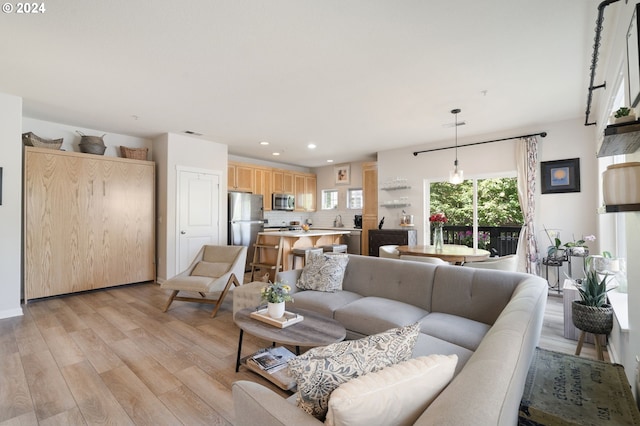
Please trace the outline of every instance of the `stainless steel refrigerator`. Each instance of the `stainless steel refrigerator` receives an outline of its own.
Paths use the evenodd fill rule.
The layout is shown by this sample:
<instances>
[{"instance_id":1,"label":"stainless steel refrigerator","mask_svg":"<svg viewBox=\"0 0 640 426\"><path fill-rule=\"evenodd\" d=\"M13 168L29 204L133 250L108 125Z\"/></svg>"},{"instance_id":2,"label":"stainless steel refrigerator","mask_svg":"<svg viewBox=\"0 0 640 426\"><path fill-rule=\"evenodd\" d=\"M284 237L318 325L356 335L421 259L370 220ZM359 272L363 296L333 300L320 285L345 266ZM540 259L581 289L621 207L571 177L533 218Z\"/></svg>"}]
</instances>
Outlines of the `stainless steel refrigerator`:
<instances>
[{"instance_id":1,"label":"stainless steel refrigerator","mask_svg":"<svg viewBox=\"0 0 640 426\"><path fill-rule=\"evenodd\" d=\"M228 192L228 245L240 245L248 247L245 271L250 271L250 264L253 260L253 246L256 241L258 232L262 232L264 228L263 207L263 196L254 194L235 192Z\"/></svg>"}]
</instances>

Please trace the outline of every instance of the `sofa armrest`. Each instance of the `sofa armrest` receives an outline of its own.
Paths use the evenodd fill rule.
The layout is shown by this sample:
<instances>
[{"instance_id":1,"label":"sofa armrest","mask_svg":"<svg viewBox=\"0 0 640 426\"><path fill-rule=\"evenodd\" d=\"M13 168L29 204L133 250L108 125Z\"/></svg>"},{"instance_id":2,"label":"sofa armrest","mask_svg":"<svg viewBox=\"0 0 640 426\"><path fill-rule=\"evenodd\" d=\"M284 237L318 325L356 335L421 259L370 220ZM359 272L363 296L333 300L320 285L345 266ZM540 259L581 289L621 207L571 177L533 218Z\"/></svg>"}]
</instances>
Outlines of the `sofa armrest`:
<instances>
[{"instance_id":1,"label":"sofa armrest","mask_svg":"<svg viewBox=\"0 0 640 426\"><path fill-rule=\"evenodd\" d=\"M235 381L232 386L232 392L236 419L234 424L237 426L252 426L256 425L267 426L306 425L322 425L322 422L318 420L279 395L267 388L259 384L248 381Z\"/></svg>"}]
</instances>

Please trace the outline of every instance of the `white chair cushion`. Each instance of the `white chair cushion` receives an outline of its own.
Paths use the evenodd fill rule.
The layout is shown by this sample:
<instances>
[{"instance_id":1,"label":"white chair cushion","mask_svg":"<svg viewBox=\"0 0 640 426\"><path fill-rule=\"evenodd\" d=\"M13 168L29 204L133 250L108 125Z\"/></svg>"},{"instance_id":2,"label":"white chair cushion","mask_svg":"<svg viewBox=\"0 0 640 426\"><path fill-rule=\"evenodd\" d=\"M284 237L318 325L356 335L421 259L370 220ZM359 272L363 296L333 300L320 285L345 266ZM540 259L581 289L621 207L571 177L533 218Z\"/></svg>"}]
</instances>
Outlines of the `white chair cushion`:
<instances>
[{"instance_id":1,"label":"white chair cushion","mask_svg":"<svg viewBox=\"0 0 640 426\"><path fill-rule=\"evenodd\" d=\"M376 372L369 373L340 385L331 395L325 424L332 426L352 426L381 424L412 425L452 379L458 359L456 355L431 355L408 360L385 368Z\"/></svg>"}]
</instances>

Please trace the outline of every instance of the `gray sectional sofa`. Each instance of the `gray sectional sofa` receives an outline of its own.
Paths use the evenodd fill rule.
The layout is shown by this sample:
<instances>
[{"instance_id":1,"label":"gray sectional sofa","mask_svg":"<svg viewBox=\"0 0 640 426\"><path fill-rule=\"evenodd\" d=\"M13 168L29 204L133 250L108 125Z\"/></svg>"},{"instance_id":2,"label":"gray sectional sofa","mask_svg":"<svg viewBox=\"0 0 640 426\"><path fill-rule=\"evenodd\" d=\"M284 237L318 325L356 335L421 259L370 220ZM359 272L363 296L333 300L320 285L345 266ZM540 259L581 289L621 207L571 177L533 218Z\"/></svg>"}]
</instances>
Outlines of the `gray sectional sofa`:
<instances>
[{"instance_id":1,"label":"gray sectional sofa","mask_svg":"<svg viewBox=\"0 0 640 426\"><path fill-rule=\"evenodd\" d=\"M515 425L528 369L540 335L547 296L547 284L542 278L527 274L476 269L381 258L350 255L344 278L342 291L330 293L299 289L294 295L294 307L315 311L338 320L347 328L347 339L355 339L419 321L421 330L412 357L435 354L457 354L458 362L454 378L418 419L417 425ZM232 386L237 425L285 425L322 424L319 420L305 413L295 405L295 397L284 399L264 386L248 381L238 381ZM248 306L255 306L259 301L259 289L264 283L252 283L234 289L234 312ZM302 270L280 272L279 279L294 285Z\"/></svg>"}]
</instances>

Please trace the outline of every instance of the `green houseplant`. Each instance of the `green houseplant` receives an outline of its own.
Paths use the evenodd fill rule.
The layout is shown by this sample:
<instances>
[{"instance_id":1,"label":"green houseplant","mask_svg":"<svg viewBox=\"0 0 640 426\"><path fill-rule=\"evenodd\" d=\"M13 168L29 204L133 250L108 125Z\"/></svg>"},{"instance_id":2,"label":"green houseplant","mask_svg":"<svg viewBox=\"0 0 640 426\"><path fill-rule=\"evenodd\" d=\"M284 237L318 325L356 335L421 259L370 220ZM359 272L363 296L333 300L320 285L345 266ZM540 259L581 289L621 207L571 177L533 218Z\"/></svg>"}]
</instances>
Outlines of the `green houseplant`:
<instances>
[{"instance_id":1,"label":"green houseplant","mask_svg":"<svg viewBox=\"0 0 640 426\"><path fill-rule=\"evenodd\" d=\"M622 123L626 122L635 121L636 117L633 108L621 107L615 112L612 118L614 123Z\"/></svg>"},{"instance_id":2,"label":"green houseplant","mask_svg":"<svg viewBox=\"0 0 640 426\"><path fill-rule=\"evenodd\" d=\"M607 302L607 280L608 276L606 273L601 280L599 274L592 266L592 259L590 256L587 260L587 269L585 273L585 278L575 283L581 300L576 300L572 302L572 318L575 326L579 329L586 332L596 334L609 334L613 326L613 308Z\"/></svg>"}]
</instances>

